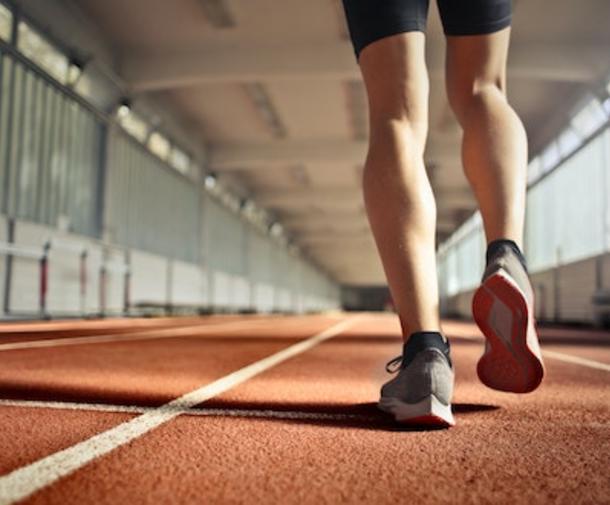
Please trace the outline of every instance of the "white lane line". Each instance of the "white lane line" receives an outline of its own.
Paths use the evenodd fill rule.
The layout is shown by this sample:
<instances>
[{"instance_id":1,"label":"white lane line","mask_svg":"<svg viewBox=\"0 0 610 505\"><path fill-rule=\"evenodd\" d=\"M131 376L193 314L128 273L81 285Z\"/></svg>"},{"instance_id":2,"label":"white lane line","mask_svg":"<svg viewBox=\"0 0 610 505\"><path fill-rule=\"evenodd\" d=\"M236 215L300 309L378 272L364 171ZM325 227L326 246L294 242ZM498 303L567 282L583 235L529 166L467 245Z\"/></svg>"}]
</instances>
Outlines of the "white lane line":
<instances>
[{"instance_id":1,"label":"white lane line","mask_svg":"<svg viewBox=\"0 0 610 505\"><path fill-rule=\"evenodd\" d=\"M183 395L159 407L149 411L106 431L68 448L43 458L33 463L17 469L0 478L0 505L7 505L25 498L96 459L164 424L179 415L182 410L190 408L224 392L285 361L306 351L326 340L340 333L356 322L361 316L355 316L333 325L319 333L215 381Z\"/></svg>"},{"instance_id":2,"label":"white lane line","mask_svg":"<svg viewBox=\"0 0 610 505\"><path fill-rule=\"evenodd\" d=\"M272 319L257 320L223 322L184 326L159 330L147 330L117 334L82 336L84 337L69 337L21 342L15 342L0 344L0 352L5 351L40 348L88 344L114 342L117 341L131 341L148 340L179 337L199 336L203 333L219 329L228 330L245 328L247 329L262 324L267 323Z\"/></svg>"},{"instance_id":3,"label":"white lane line","mask_svg":"<svg viewBox=\"0 0 610 505\"><path fill-rule=\"evenodd\" d=\"M587 367L606 371L610 373L610 365L605 363L600 362L559 352L547 350L542 350L543 356L569 363L576 364Z\"/></svg>"},{"instance_id":4,"label":"white lane line","mask_svg":"<svg viewBox=\"0 0 610 505\"><path fill-rule=\"evenodd\" d=\"M212 409L200 408L176 408L176 415L222 417L244 417L307 420L378 420L379 416L356 414L350 414L319 412L288 411L267 409L228 409L216 408ZM70 402L15 400L0 400L0 406L64 410L70 410L88 412L125 413L142 414L154 410L156 407L110 404L101 404Z\"/></svg>"},{"instance_id":5,"label":"white lane line","mask_svg":"<svg viewBox=\"0 0 610 505\"><path fill-rule=\"evenodd\" d=\"M90 411L116 413L135 413L137 414L146 412L150 410L154 410L155 407L150 407L127 405L92 403L67 402L55 401L21 400L4 399L0 399L0 406L10 407L43 408L63 410L69 410Z\"/></svg>"},{"instance_id":6,"label":"white lane line","mask_svg":"<svg viewBox=\"0 0 610 505\"><path fill-rule=\"evenodd\" d=\"M549 358L569 363L576 364L587 367L606 371L610 372L610 365L605 363L576 356L564 353L542 349L543 356ZM485 339L482 337L466 335L460 335L455 337L457 339L461 338L469 340L476 340L484 342ZM448 336L451 340L451 335Z\"/></svg>"}]
</instances>

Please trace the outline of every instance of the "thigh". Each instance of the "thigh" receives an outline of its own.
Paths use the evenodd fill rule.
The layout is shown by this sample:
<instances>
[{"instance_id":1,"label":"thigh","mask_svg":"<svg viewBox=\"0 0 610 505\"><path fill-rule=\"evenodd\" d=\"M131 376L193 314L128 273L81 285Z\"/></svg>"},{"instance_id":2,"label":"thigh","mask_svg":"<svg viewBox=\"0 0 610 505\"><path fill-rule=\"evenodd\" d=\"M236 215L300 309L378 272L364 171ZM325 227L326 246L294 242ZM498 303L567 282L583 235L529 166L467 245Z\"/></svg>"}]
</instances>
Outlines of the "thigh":
<instances>
[{"instance_id":1,"label":"thigh","mask_svg":"<svg viewBox=\"0 0 610 505\"><path fill-rule=\"evenodd\" d=\"M425 31L428 10L429 0L343 0L344 7L351 37L357 58L359 58L360 52L371 43L389 36L412 31Z\"/></svg>"},{"instance_id":2,"label":"thigh","mask_svg":"<svg viewBox=\"0 0 610 505\"><path fill-rule=\"evenodd\" d=\"M445 34L454 36L467 35L479 35L493 33L508 27L511 23L512 13L512 0L438 0L438 6Z\"/></svg>"},{"instance_id":3,"label":"thigh","mask_svg":"<svg viewBox=\"0 0 610 505\"><path fill-rule=\"evenodd\" d=\"M420 32L408 32L387 37L367 47L363 52L360 59L360 66L367 91L371 129L371 138L374 139L376 127L385 128L389 124L406 124L423 143L427 131L428 79L425 61L425 35Z\"/></svg>"},{"instance_id":4,"label":"thigh","mask_svg":"<svg viewBox=\"0 0 610 505\"><path fill-rule=\"evenodd\" d=\"M510 28L506 28L500 31L488 34L472 36L447 36L446 79L448 97L455 111L459 116L461 108L468 103L469 98L485 86L493 86L502 92L506 91L506 66L510 35Z\"/></svg>"}]
</instances>

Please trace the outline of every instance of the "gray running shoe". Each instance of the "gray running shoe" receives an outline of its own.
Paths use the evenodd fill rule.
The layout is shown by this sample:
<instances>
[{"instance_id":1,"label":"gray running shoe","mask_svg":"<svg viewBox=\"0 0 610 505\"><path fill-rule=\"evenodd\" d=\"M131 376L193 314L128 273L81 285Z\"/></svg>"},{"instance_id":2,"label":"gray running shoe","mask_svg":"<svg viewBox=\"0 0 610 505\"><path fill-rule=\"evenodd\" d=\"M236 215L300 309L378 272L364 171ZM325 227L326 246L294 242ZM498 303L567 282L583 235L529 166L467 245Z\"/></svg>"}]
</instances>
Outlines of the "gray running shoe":
<instances>
[{"instance_id":1,"label":"gray running shoe","mask_svg":"<svg viewBox=\"0 0 610 505\"><path fill-rule=\"evenodd\" d=\"M451 401L454 383L454 373L450 355L449 345L438 332L419 332L413 334L404 345L403 355L393 359L386 366L386 370L391 373L398 371L398 376L383 385L378 405L380 409L393 415L397 421L404 424L448 427L455 424L451 409Z\"/></svg>"},{"instance_id":2,"label":"gray running shoe","mask_svg":"<svg viewBox=\"0 0 610 505\"><path fill-rule=\"evenodd\" d=\"M525 266L515 248L504 244L499 247L495 247L488 256L486 269L483 276L481 285L474 294L472 305L474 319L486 338L485 352L477 364L477 372L481 381L490 388L507 392L524 393L530 392L537 388L541 382L544 374L544 368L534 321L534 295Z\"/></svg>"}]
</instances>

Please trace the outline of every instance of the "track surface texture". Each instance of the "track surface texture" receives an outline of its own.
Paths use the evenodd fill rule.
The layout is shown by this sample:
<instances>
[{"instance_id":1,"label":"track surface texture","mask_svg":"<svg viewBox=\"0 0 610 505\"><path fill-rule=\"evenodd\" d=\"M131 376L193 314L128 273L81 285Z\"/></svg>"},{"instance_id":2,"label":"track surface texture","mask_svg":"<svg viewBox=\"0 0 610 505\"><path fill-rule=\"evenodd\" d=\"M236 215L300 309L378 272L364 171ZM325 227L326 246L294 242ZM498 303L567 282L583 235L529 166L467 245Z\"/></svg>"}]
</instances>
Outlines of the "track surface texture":
<instances>
[{"instance_id":1,"label":"track surface texture","mask_svg":"<svg viewBox=\"0 0 610 505\"><path fill-rule=\"evenodd\" d=\"M275 503L288 504L387 503L610 504L610 333L584 329L540 328L547 374L540 389L522 396L489 390L478 381L475 368L484 344L478 329L469 322L444 321L444 331L451 338L456 377L454 409L457 425L449 430L404 429L376 409L379 386L388 379L383 365L401 351L399 326L393 314L330 314L303 316L229 316L36 323L8 323L0 326L0 505L17 502L43 504Z\"/></svg>"}]
</instances>

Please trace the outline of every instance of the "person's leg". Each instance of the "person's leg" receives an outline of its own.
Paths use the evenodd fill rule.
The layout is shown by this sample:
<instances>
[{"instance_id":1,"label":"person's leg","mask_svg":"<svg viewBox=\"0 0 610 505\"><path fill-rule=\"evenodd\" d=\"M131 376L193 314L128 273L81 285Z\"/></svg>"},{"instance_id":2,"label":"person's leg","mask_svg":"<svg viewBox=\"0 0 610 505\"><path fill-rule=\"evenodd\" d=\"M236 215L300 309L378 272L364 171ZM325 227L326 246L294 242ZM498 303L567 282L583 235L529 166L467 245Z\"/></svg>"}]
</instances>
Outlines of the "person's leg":
<instances>
[{"instance_id":1,"label":"person's leg","mask_svg":"<svg viewBox=\"0 0 610 505\"><path fill-rule=\"evenodd\" d=\"M397 376L382 387L379 408L392 414L398 422L450 427L454 422L450 407L454 378L447 341L440 334L435 248L435 202L423 161L423 155L427 132L428 77L424 59L424 33L409 32L382 39L366 47L360 55L360 65L368 95L370 123L370 140L363 178L363 188L367 212L401 324L405 342Z\"/></svg>"},{"instance_id":2,"label":"person's leg","mask_svg":"<svg viewBox=\"0 0 610 505\"><path fill-rule=\"evenodd\" d=\"M473 296L473 313L475 320L486 338L486 349L477 366L478 374L483 383L494 389L522 393L534 390L541 382L544 372L534 321L533 294L521 248L522 244L525 206L527 157L527 143L525 131L519 118L506 99L506 64L510 32L510 28L486 34L447 37L447 86L450 103L463 129L462 158L465 172L478 201L484 224L488 245L486 257L487 261L482 283Z\"/></svg>"},{"instance_id":3,"label":"person's leg","mask_svg":"<svg viewBox=\"0 0 610 505\"><path fill-rule=\"evenodd\" d=\"M390 361L386 367L389 372L397 372L397 376L382 386L378 406L402 423L427 424L446 427L454 424L451 406L454 378L448 342L440 332L435 253L435 203L423 161L423 153L427 134L428 80L424 57L424 32L429 0L343 0L351 36L364 80L369 101L370 133L369 148L363 175L363 191L368 216L399 317L405 342L402 355Z\"/></svg>"},{"instance_id":4,"label":"person's leg","mask_svg":"<svg viewBox=\"0 0 610 505\"><path fill-rule=\"evenodd\" d=\"M363 178L364 195L367 212L401 324L405 340L416 331L440 331L435 250L435 203L423 161L423 154L427 132L428 77L424 57L424 34L417 31L386 37L367 46L360 55L359 61L368 96L370 124L370 140Z\"/></svg>"},{"instance_id":5,"label":"person's leg","mask_svg":"<svg viewBox=\"0 0 610 505\"><path fill-rule=\"evenodd\" d=\"M521 247L523 235L527 160L527 143L525 131L519 118L506 99L506 64L510 32L510 27L494 33L481 35L447 37L447 86L449 101L463 129L462 157L464 170L479 203L488 243L500 239L510 239Z\"/></svg>"}]
</instances>

